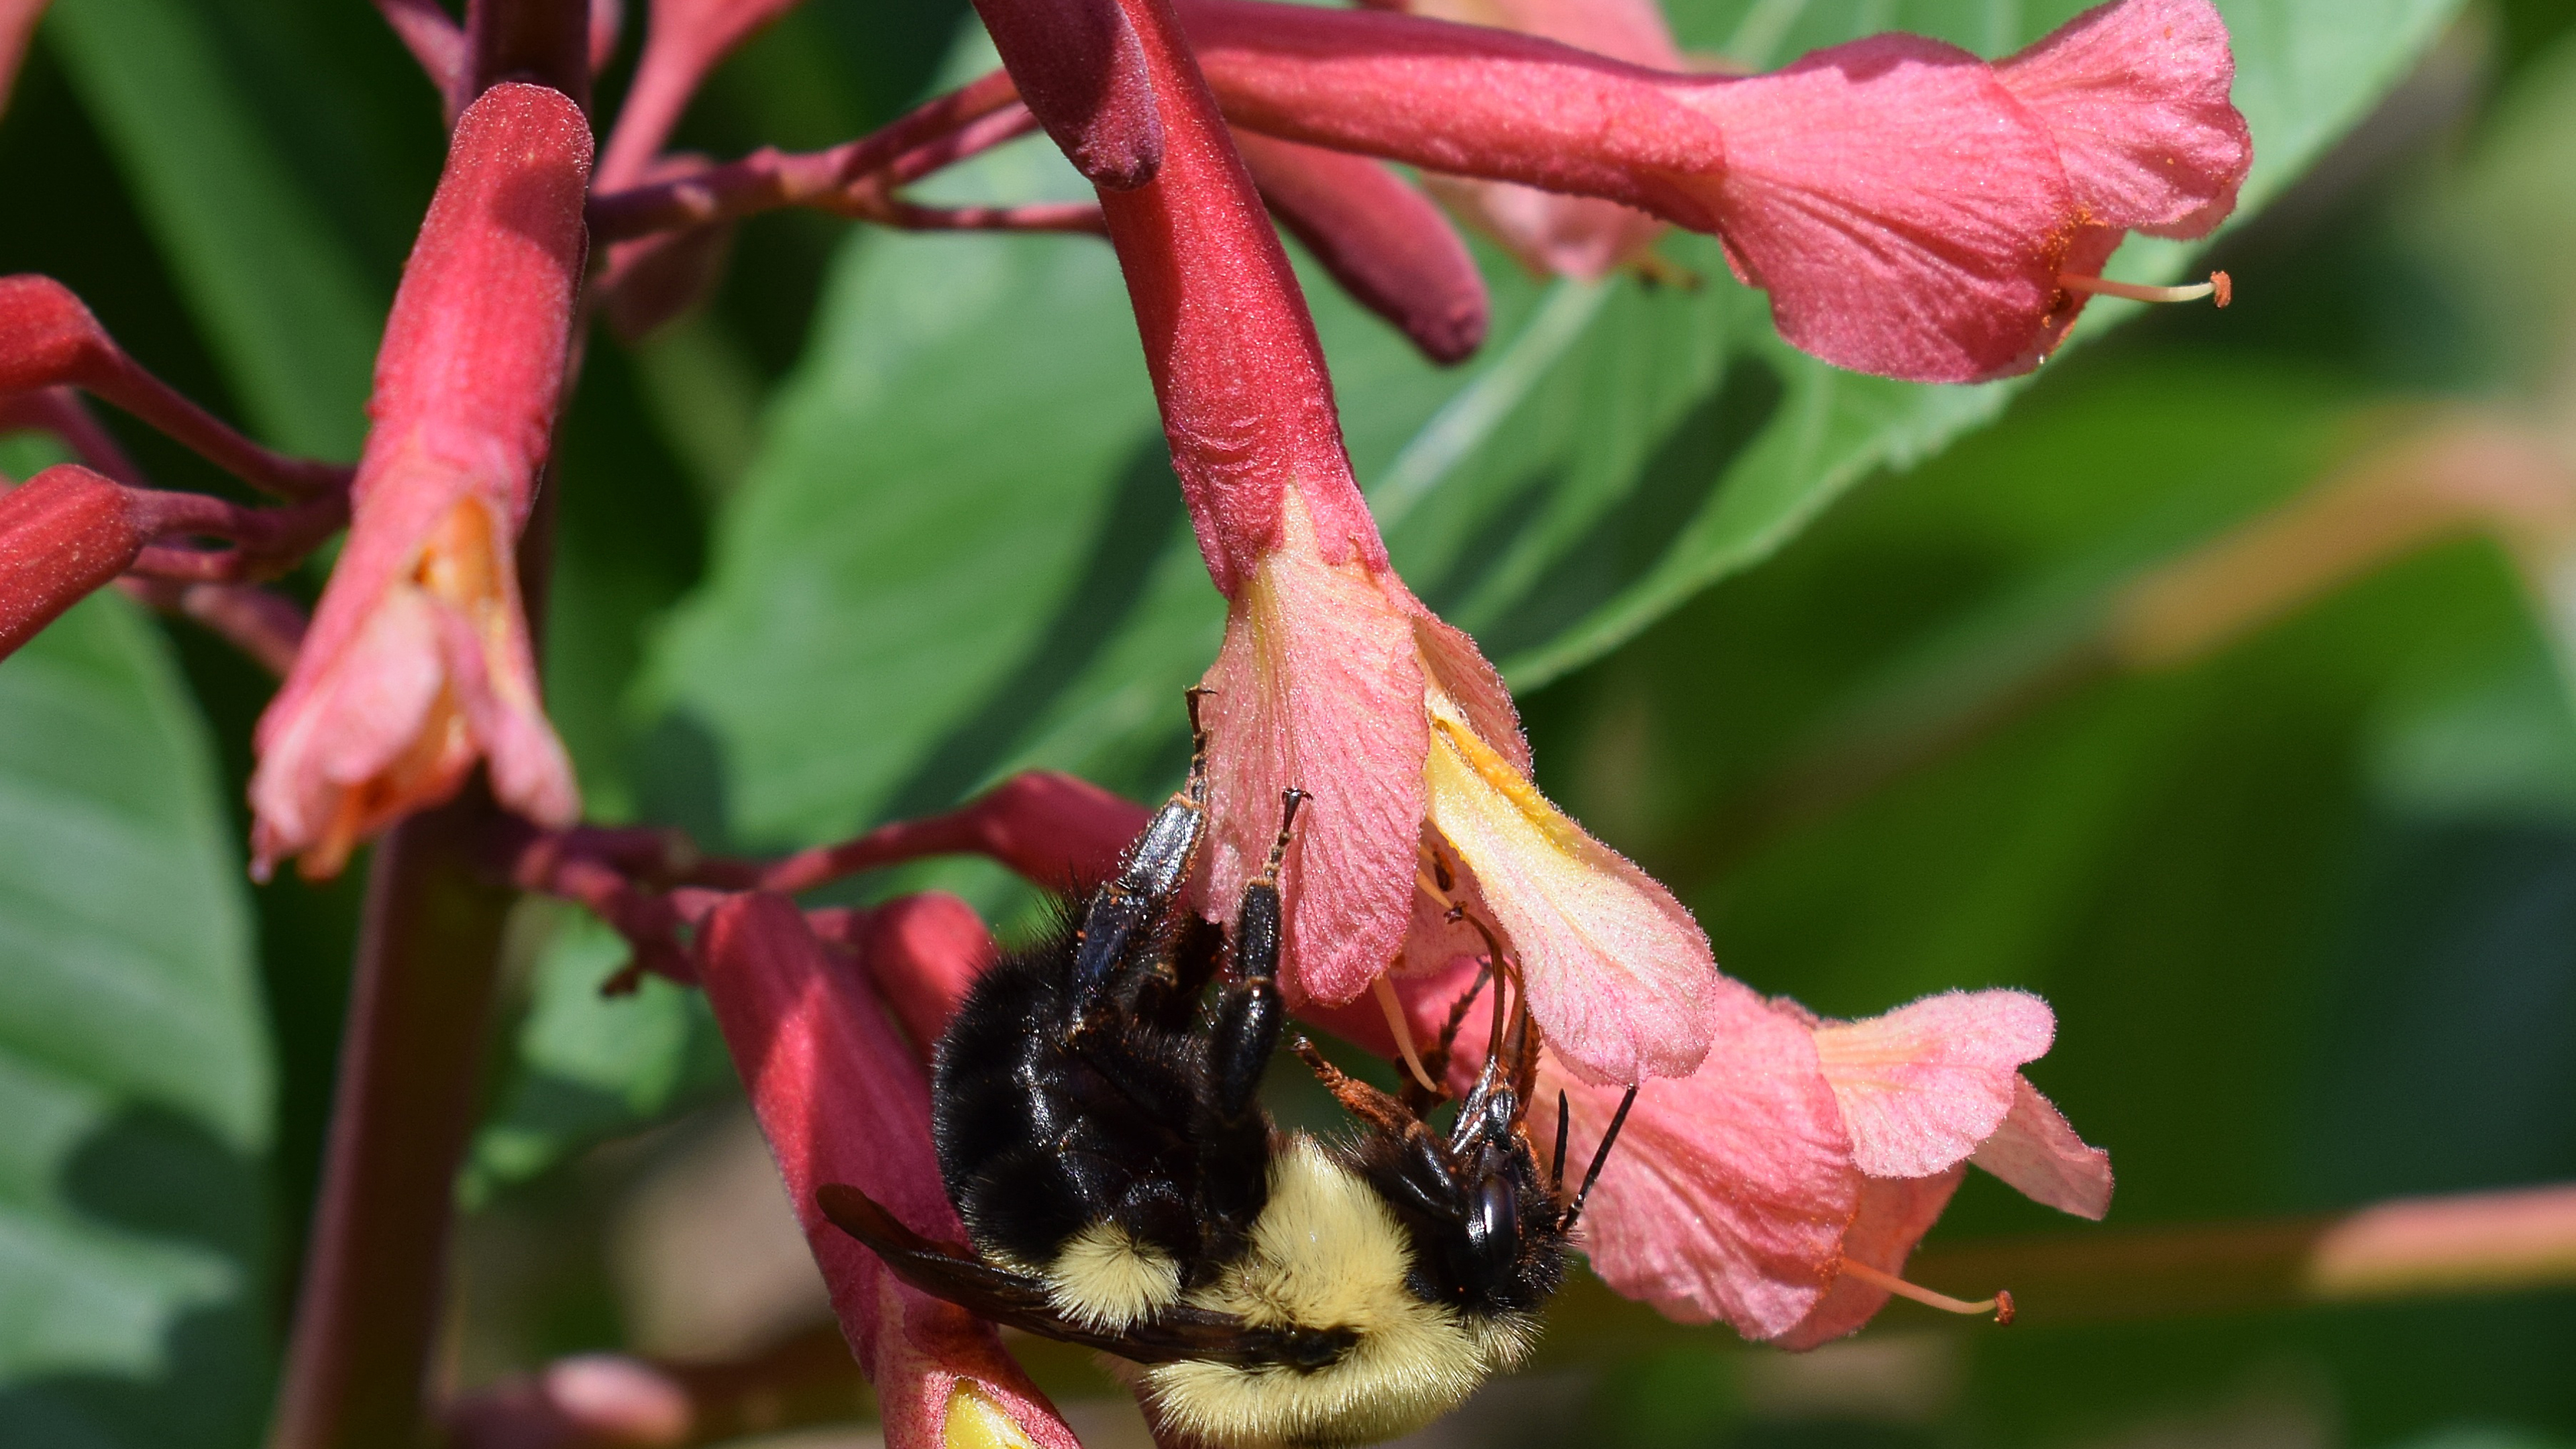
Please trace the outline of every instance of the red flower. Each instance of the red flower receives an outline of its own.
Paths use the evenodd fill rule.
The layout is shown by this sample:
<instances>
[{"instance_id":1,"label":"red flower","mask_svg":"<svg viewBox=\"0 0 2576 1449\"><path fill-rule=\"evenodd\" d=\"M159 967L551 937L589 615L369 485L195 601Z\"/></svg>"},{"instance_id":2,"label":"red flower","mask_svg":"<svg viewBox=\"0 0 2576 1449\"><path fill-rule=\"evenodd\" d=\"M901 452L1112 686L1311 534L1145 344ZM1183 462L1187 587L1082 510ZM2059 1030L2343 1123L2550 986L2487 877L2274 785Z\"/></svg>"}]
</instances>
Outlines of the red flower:
<instances>
[{"instance_id":1,"label":"red flower","mask_svg":"<svg viewBox=\"0 0 2576 1449\"><path fill-rule=\"evenodd\" d=\"M2247 127L2227 98L2233 67L2223 24L2207 0L2120 0L2087 12L2022 54L1995 66L1940 41L1886 34L1815 52L1778 73L1748 77L1687 76L1619 62L1532 37L1403 16L1231 0L1190 0L1188 13L1200 60L1234 124L1298 140L1392 157L1424 168L1607 198L1720 237L1742 279L1768 290L1780 334L1795 345L1846 368L1926 381L1975 381L2028 370L2060 339L2124 231L2200 236L2226 216L2251 159Z\"/></svg>"},{"instance_id":2,"label":"red flower","mask_svg":"<svg viewBox=\"0 0 2576 1449\"><path fill-rule=\"evenodd\" d=\"M1705 938L1668 891L1589 836L1536 792L1508 690L1468 637L1435 618L1395 576L1345 457L1322 358L1284 255L1167 13L1138 0L1136 24L1164 113L1165 160L1152 183L1100 196L1129 283L1179 476L1212 577L1230 602L1226 638L1208 674L1214 900L1233 900L1269 850L1281 790L1296 785L1315 797L1282 881L1291 906L1283 984L1293 1001L1351 1002L1396 963L1446 963L1462 928L1415 904L1437 876L1483 908L1526 964L1536 1019L1564 1057L1606 1081L1690 1072L1706 1049L1705 994L1718 979Z\"/></svg>"},{"instance_id":3,"label":"red flower","mask_svg":"<svg viewBox=\"0 0 2576 1449\"><path fill-rule=\"evenodd\" d=\"M373 423L353 486L351 531L294 668L254 735L260 762L251 784L256 870L295 854L312 876L336 873L355 844L409 812L452 796L478 759L488 762L495 797L519 813L551 827L575 823L580 806L568 759L543 711L513 560L555 420L586 244L581 211L592 152L587 120L567 97L541 86L513 83L490 88L459 118L445 170L389 315L369 410Z\"/></svg>"}]
</instances>

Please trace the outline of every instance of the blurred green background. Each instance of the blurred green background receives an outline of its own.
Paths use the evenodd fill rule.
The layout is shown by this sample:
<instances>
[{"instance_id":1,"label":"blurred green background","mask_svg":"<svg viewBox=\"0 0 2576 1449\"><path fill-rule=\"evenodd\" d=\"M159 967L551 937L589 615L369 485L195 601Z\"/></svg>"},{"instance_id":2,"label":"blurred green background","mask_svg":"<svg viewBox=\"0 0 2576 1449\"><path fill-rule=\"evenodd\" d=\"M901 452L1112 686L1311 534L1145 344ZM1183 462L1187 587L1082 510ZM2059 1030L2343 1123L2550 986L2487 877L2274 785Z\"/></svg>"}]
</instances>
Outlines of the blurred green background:
<instances>
[{"instance_id":1,"label":"blurred green background","mask_svg":"<svg viewBox=\"0 0 2576 1449\"><path fill-rule=\"evenodd\" d=\"M1942 389L1840 375L1785 348L1704 238L1669 237L1660 254L1704 286L1538 284L1483 249L1497 320L1482 356L1442 373L1314 278L1355 461L1407 579L1512 674L1550 793L1684 895L1734 975L1832 1014L1864 1015L1947 986L2028 985L2058 1007L2059 1045L2031 1074L2120 1171L2110 1230L2248 1220L2576 1176L2576 618L2557 568L2575 575L2576 7L2561 0L2226 0L2258 162L2244 210L2210 252L2237 282L2230 310L2093 305L2077 346L2022 383ZM1222 612L1189 542L1109 253L1085 238L894 237L801 212L751 221L711 302L635 346L598 334L559 446L563 538L546 645L549 697L598 818L676 823L723 849L780 849L950 804L1016 767L1053 764L1146 796L1178 771L1177 693L1211 657ZM241 873L248 730L271 684L210 637L102 596L0 668L0 1372L0 1446L241 1446L257 1440L310 1211L361 878L249 888ZM434 97L368 7L331 0L56 0L0 126L0 270L61 277L148 366L279 447L353 457L376 330L444 150ZM2000 1332L1895 1312L1852 1343L1794 1360L1712 1331L1560 1333L1550 1362L1429 1433L1440 1444L2496 1447L2576 1444L2576 1295L2556 1292L2175 1316L2102 1303ZM443 1382L465 1388L591 1347L724 1357L810 1329L821 1301L702 1005L677 988L599 999L622 948L576 911L536 902L512 921L512 990L471 1162ZM2134 587L2461 415L2557 449L2563 512L2449 513L2184 651L2139 648ZM715 75L679 139L714 155L838 142L989 61L961 0L809 0ZM1914 28L2000 55L2073 14L2068 0L1677 0L1684 46L1762 65L1878 28ZM2086 1229L1974 1177L1926 1249ZM939 196L1080 194L1040 141L938 180ZM1029 899L985 867L939 867L861 885L862 896L939 881L1013 922ZM228 485L120 417L117 430L164 486ZM2113 272L2158 281L2187 270L2181 247L2132 242ZM29 436L0 439L0 471L22 478L53 455ZM2293 536L2252 554L2257 578L2312 562ZM1137 1427L1092 1404L1076 1420L1108 1444Z\"/></svg>"}]
</instances>

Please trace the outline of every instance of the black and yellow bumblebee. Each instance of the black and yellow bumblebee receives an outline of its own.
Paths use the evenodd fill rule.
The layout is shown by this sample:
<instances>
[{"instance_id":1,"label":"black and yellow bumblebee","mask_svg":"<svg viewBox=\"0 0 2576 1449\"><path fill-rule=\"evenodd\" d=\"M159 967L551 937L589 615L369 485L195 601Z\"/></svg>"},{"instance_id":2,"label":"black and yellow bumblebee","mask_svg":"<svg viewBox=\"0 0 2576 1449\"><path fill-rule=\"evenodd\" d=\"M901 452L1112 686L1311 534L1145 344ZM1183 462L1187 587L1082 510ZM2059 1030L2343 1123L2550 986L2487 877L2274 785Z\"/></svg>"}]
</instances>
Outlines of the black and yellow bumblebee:
<instances>
[{"instance_id":1,"label":"black and yellow bumblebee","mask_svg":"<svg viewBox=\"0 0 2576 1449\"><path fill-rule=\"evenodd\" d=\"M981 975L935 1050L934 1137L946 1187L973 1243L962 1251L924 1240L851 1186L821 1186L818 1205L908 1283L994 1321L1114 1355L1165 1437L1224 1447L1371 1443L1428 1423L1532 1348L1542 1308L1561 1280L1582 1194L1565 1195L1563 1112L1552 1164L1543 1174L1524 1121L1537 1047L1524 1005L1505 1015L1499 986L1485 1067L1444 1132L1425 1119L1438 1100L1413 1084L1399 1098L1343 1075L1301 1038L1294 1045L1357 1121L1346 1139L1278 1132L1256 1095L1286 1018L1276 979L1283 929L1278 873L1304 792L1290 790L1266 871L1246 887L1230 932L1201 919L1185 901L1206 828L1203 750L1188 779L1124 852L1115 875L1044 942L1002 958Z\"/></svg>"}]
</instances>

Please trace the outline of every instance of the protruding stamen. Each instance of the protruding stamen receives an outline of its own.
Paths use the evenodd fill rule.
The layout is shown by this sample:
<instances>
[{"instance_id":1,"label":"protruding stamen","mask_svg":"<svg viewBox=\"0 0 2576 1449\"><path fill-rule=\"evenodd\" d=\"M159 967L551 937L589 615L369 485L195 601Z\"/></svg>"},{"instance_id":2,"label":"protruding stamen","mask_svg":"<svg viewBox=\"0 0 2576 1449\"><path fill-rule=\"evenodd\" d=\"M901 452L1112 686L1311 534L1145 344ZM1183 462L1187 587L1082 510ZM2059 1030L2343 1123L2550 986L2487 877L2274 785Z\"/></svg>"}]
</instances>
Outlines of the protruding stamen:
<instances>
[{"instance_id":1,"label":"protruding stamen","mask_svg":"<svg viewBox=\"0 0 2576 1449\"><path fill-rule=\"evenodd\" d=\"M1404 1063L1416 1082L1436 1097L1442 1095L1440 1088L1433 1082L1420 1057L1406 1017L1389 979L1382 974L1373 980L1372 987L1375 998L1388 1024Z\"/></svg>"},{"instance_id":2,"label":"protruding stamen","mask_svg":"<svg viewBox=\"0 0 2576 1449\"><path fill-rule=\"evenodd\" d=\"M2150 303L2174 303L2213 298L2215 307L2226 308L2232 300L2232 281L2226 271L2213 271L2206 282L2176 286L2149 286L2078 274L2060 273L2058 283L2067 289L2092 294L2106 295Z\"/></svg>"},{"instance_id":3,"label":"protruding stamen","mask_svg":"<svg viewBox=\"0 0 2576 1449\"><path fill-rule=\"evenodd\" d=\"M1992 1314L1998 1325L2010 1325L2014 1316L2014 1302L2008 1291L1999 1291L1992 1299L1970 1302L1926 1289L1862 1262L1845 1257L1841 1266L1842 1273L1894 1295L1904 1297L1941 1311L1970 1316Z\"/></svg>"}]
</instances>

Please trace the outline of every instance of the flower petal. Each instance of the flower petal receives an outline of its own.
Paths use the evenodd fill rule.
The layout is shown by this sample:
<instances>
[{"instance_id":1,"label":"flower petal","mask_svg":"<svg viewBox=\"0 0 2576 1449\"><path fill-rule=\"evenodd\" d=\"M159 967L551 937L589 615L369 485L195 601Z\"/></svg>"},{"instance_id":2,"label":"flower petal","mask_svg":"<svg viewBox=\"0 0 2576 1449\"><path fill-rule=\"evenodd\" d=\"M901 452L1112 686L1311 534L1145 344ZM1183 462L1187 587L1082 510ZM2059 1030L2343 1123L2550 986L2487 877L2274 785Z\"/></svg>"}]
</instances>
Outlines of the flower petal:
<instances>
[{"instance_id":1,"label":"flower petal","mask_svg":"<svg viewBox=\"0 0 2576 1449\"><path fill-rule=\"evenodd\" d=\"M1621 1083L1689 1075L1709 1052L1711 1000L1721 983L1705 935L1670 892L1557 809L1442 695L1432 701L1432 736L1424 770L1430 821L1474 876L1475 890L1518 956L1533 1014L1553 1049L1588 1080Z\"/></svg>"},{"instance_id":2,"label":"flower petal","mask_svg":"<svg viewBox=\"0 0 2576 1449\"><path fill-rule=\"evenodd\" d=\"M1749 1338L1768 1338L1789 1330L1811 1311L1828 1287L1864 1181L1851 1167L1847 1137L1806 1027L1741 984L1719 977L1707 1019L1719 1045L1692 1077L1644 1084L1586 1208L1581 1239L1595 1272L1618 1293L1647 1301L1680 1322L1723 1319ZM1570 1078L1551 1056L1543 1064L1530 1122L1535 1140L1552 1139L1557 1090L1566 1091L1574 1121L1567 1175L1579 1181L1621 1094Z\"/></svg>"},{"instance_id":3,"label":"flower petal","mask_svg":"<svg viewBox=\"0 0 2576 1449\"><path fill-rule=\"evenodd\" d=\"M1965 1160L2000 1126L2014 1101L2019 1066L2044 1054L2054 1034L2053 1014L2041 999L2020 991L1946 992L1861 1022L1824 1024L1815 1031L1820 1062L1841 1106L1859 1170L1878 1178L1914 1178L1939 1173Z\"/></svg>"},{"instance_id":4,"label":"flower petal","mask_svg":"<svg viewBox=\"0 0 2576 1449\"><path fill-rule=\"evenodd\" d=\"M1842 1256L1900 1277L1914 1246L1942 1212L1966 1171L1962 1165L1932 1176L1905 1179L1867 1179L1861 1191L1859 1209L1843 1239ZM1805 1350L1858 1330L1889 1300L1887 1291L1838 1272L1829 1291L1802 1320L1775 1340L1791 1350Z\"/></svg>"},{"instance_id":5,"label":"flower petal","mask_svg":"<svg viewBox=\"0 0 2576 1449\"><path fill-rule=\"evenodd\" d=\"M1245 883L1259 873L1279 827L1282 791L1294 787L1311 793L1282 883L1290 907L1282 985L1290 1001L1348 1002L1360 995L1397 955L1410 914L1424 793L1422 760L1428 746L1422 678L1410 617L1386 594L1378 574L1362 561L1328 564L1316 554L1299 495L1291 489L1282 508L1287 538L1255 567L1232 606L1221 652L1202 682L1212 692L1201 707L1211 755L1211 916L1230 916Z\"/></svg>"},{"instance_id":6,"label":"flower petal","mask_svg":"<svg viewBox=\"0 0 2576 1449\"><path fill-rule=\"evenodd\" d=\"M2248 123L2229 99L2234 64L2224 21L2206 0L2119 0L2094 7L1996 68L1998 80L2053 132L2072 192L2095 223L2173 237L2202 236L2230 213L2252 157Z\"/></svg>"},{"instance_id":7,"label":"flower petal","mask_svg":"<svg viewBox=\"0 0 2576 1449\"><path fill-rule=\"evenodd\" d=\"M2039 1203L2096 1221L2106 1215L2114 1187L2108 1152L2085 1144L2055 1106L2017 1073L2012 1108L1995 1133L1982 1144L1970 1160Z\"/></svg>"},{"instance_id":8,"label":"flower petal","mask_svg":"<svg viewBox=\"0 0 2576 1449\"><path fill-rule=\"evenodd\" d=\"M1727 167L1712 185L1729 254L1751 283L1769 290L1775 323L1790 343L1842 367L1923 381L1976 381L2020 370L2058 290L2056 274L2077 214L2052 137L1975 55L1922 37L1890 33L1819 51L1780 72L1674 92L1719 123L1726 136Z\"/></svg>"}]
</instances>

